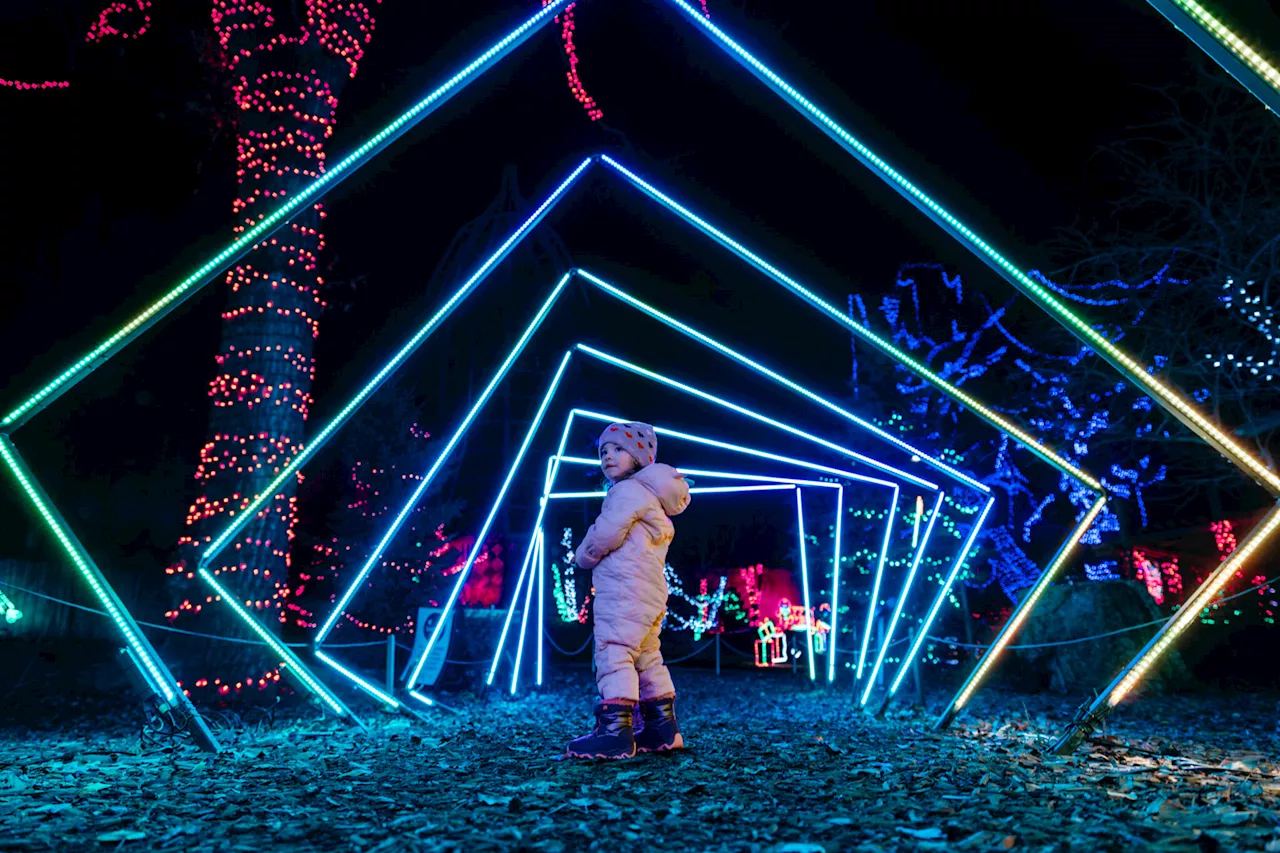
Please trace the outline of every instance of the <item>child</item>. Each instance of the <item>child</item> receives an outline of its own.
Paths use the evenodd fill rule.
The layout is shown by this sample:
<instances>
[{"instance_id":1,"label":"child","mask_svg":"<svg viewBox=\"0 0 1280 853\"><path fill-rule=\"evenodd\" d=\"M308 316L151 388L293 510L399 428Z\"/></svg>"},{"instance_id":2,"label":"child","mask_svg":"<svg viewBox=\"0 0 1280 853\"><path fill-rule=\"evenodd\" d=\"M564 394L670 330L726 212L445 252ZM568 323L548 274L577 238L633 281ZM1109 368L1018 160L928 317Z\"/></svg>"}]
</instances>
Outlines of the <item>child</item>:
<instances>
[{"instance_id":1,"label":"child","mask_svg":"<svg viewBox=\"0 0 1280 853\"><path fill-rule=\"evenodd\" d=\"M568 745L568 755L581 758L629 758L641 752L664 751L682 748L684 744L674 713L675 689L660 652L659 635L669 596L663 568L674 530L670 517L682 513L689 504L689 488L682 474L670 466L656 462L656 436L652 426L641 423L615 423L605 429L598 442L600 465L610 484L601 512L575 552L576 565L593 570L596 678L601 700L595 707L596 728ZM641 720L634 720L637 702Z\"/></svg>"}]
</instances>

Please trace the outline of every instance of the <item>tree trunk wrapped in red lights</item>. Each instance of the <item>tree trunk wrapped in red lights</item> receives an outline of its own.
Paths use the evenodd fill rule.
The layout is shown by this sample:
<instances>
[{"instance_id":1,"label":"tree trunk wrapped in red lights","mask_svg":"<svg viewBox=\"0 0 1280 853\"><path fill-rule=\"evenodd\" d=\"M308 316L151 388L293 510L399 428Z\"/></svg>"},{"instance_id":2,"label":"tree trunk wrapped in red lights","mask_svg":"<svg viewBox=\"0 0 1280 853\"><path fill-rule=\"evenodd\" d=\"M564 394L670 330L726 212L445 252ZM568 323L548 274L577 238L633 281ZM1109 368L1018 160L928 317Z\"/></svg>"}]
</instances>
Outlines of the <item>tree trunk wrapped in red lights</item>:
<instances>
[{"instance_id":1,"label":"tree trunk wrapped in red lights","mask_svg":"<svg viewBox=\"0 0 1280 853\"><path fill-rule=\"evenodd\" d=\"M210 382L210 437L202 449L195 477L202 492L187 512L188 533L180 541L181 561L168 571L187 582L168 618L213 613L211 618L186 619L185 624L224 635L234 623L192 576L202 549L255 495L266 488L302 445L314 377L313 344L324 305L319 260L325 245L323 204L317 203L299 213L286 227L259 245L227 275L228 292L214 379ZM341 85L354 75L373 32L372 3L307 0L296 13L251 0L216 0L211 11L219 70L228 75L236 109L238 198L234 202L238 234L325 172L325 145L333 132ZM270 626L284 623L291 593L290 550L296 516L296 483L287 484L209 568ZM198 680L225 693L245 682L238 671ZM235 660L217 648L214 660Z\"/></svg>"}]
</instances>

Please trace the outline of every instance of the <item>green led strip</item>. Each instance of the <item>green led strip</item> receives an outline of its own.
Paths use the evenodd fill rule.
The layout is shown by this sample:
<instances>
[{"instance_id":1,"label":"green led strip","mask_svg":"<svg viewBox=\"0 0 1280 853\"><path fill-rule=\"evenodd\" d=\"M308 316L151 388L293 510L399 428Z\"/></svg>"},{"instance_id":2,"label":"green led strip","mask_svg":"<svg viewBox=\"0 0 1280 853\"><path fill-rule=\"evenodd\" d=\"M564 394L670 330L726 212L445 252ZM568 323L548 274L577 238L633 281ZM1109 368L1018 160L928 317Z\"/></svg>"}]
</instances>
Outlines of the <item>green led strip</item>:
<instances>
[{"instance_id":1,"label":"green led strip","mask_svg":"<svg viewBox=\"0 0 1280 853\"><path fill-rule=\"evenodd\" d=\"M1280 93L1280 72L1259 53L1202 5L1193 0L1163 0L1152 4L1160 14L1165 14L1164 2L1175 6L1197 23L1223 47L1274 90Z\"/></svg>"},{"instance_id":2,"label":"green led strip","mask_svg":"<svg viewBox=\"0 0 1280 853\"><path fill-rule=\"evenodd\" d=\"M0 427L14 427L66 390L114 352L171 311L206 284L219 272L275 229L284 225L292 214L369 160L374 153L419 122L476 76L494 64L558 13L569 0L554 0L501 39L420 101L366 141L354 151L251 228L163 296L82 357L0 420Z\"/></svg>"}]
</instances>

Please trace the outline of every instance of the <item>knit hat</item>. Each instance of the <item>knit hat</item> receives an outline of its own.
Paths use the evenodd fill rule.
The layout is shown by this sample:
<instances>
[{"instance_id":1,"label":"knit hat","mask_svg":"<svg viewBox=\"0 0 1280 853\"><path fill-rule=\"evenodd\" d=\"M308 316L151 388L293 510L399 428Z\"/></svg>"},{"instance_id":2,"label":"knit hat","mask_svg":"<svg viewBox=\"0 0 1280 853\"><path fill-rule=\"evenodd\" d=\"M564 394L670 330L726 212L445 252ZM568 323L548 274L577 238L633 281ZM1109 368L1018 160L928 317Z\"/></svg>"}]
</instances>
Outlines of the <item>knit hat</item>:
<instances>
[{"instance_id":1,"label":"knit hat","mask_svg":"<svg viewBox=\"0 0 1280 853\"><path fill-rule=\"evenodd\" d=\"M612 423L601 434L597 443L598 448L607 442L613 442L628 452L634 457L641 468L653 463L656 459L657 440L654 428L648 424L637 422Z\"/></svg>"}]
</instances>

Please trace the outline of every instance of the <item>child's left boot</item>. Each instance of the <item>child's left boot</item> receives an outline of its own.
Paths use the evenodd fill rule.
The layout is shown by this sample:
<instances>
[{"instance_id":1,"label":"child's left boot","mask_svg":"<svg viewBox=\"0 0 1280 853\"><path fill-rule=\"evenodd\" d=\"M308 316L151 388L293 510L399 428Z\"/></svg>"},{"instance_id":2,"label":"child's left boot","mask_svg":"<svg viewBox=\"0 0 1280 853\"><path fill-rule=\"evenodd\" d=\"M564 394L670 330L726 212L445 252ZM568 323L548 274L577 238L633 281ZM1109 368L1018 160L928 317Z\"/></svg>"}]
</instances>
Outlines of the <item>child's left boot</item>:
<instances>
[{"instance_id":1,"label":"child's left boot","mask_svg":"<svg viewBox=\"0 0 1280 853\"><path fill-rule=\"evenodd\" d=\"M629 704L609 703L601 702L595 706L596 725L592 732L570 742L566 753L571 757L593 759L624 759L636 756L636 743L633 731L635 708Z\"/></svg>"},{"instance_id":2,"label":"child's left boot","mask_svg":"<svg viewBox=\"0 0 1280 853\"><path fill-rule=\"evenodd\" d=\"M674 711L674 697L653 700L640 700L640 711L643 727L634 735L638 752L664 752L684 748L684 742Z\"/></svg>"}]
</instances>

